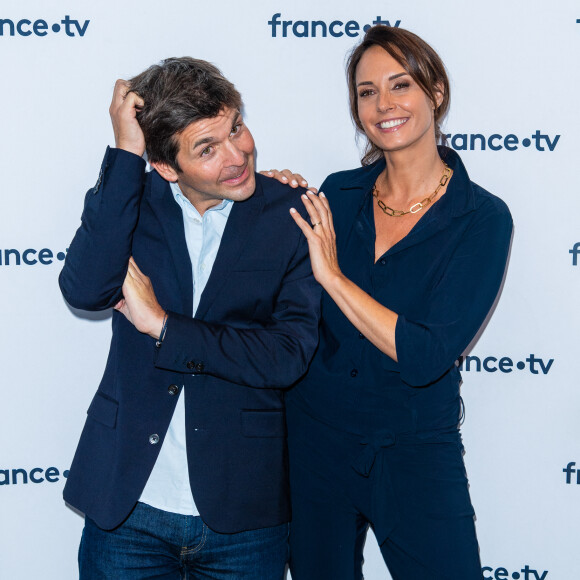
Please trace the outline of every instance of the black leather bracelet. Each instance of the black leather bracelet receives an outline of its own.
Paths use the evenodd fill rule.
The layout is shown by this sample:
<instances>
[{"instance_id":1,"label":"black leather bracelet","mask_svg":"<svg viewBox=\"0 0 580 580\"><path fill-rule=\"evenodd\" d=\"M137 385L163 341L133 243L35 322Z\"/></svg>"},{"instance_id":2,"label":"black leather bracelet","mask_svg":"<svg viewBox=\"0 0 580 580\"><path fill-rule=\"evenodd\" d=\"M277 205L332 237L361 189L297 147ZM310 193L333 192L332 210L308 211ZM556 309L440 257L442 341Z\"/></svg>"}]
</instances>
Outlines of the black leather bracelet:
<instances>
[{"instance_id":1,"label":"black leather bracelet","mask_svg":"<svg viewBox=\"0 0 580 580\"><path fill-rule=\"evenodd\" d=\"M156 342L156 347L160 347L163 341L167 328L168 317L167 313L165 313L162 327L161 332L159 338Z\"/></svg>"}]
</instances>

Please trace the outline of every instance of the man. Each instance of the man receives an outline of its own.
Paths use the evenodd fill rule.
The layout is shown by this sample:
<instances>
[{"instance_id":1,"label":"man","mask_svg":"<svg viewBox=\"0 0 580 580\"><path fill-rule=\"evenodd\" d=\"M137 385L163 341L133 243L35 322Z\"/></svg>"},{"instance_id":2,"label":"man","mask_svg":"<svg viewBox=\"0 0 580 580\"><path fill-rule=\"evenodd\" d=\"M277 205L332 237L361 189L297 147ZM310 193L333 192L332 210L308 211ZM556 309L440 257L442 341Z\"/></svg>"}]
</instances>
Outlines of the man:
<instances>
[{"instance_id":1,"label":"man","mask_svg":"<svg viewBox=\"0 0 580 580\"><path fill-rule=\"evenodd\" d=\"M288 213L297 201L295 190L254 172L254 142L241 117L241 96L213 65L203 61L182 58L165 60L128 82L117 81L110 110L117 148L107 150L97 185L87 193L82 223L71 244L60 279L61 290L72 307L100 311L114 306L112 343L104 375L91 406L64 492L66 501L87 515L79 555L80 578L240 578L274 580L283 577L287 551L288 499L283 392L305 372L317 342L319 291L311 272L305 240ZM145 175L144 149L154 170Z\"/></svg>"}]
</instances>

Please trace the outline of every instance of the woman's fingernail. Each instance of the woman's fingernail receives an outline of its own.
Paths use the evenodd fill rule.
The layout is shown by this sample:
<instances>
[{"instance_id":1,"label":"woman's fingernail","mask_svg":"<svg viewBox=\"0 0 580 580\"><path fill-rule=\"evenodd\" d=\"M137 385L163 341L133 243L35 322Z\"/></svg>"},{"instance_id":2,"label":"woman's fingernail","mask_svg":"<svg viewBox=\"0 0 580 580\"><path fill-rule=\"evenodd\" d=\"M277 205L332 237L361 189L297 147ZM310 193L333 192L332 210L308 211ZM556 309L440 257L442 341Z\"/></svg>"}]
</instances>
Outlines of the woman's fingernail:
<instances>
[{"instance_id":1,"label":"woman's fingernail","mask_svg":"<svg viewBox=\"0 0 580 580\"><path fill-rule=\"evenodd\" d=\"M326 197L324 193L321 191L319 194L320 197Z\"/></svg>"},{"instance_id":2,"label":"woman's fingernail","mask_svg":"<svg viewBox=\"0 0 580 580\"><path fill-rule=\"evenodd\" d=\"M296 180L292 180L291 184L294 186L297 186L298 184Z\"/></svg>"},{"instance_id":3,"label":"woman's fingernail","mask_svg":"<svg viewBox=\"0 0 580 580\"><path fill-rule=\"evenodd\" d=\"M307 185L308 182L307 181L303 179L301 182L302 184Z\"/></svg>"},{"instance_id":4,"label":"woman's fingernail","mask_svg":"<svg viewBox=\"0 0 580 580\"><path fill-rule=\"evenodd\" d=\"M292 207L291 209L290 207L290 213L297 213L296 209Z\"/></svg>"},{"instance_id":5,"label":"woman's fingernail","mask_svg":"<svg viewBox=\"0 0 580 580\"><path fill-rule=\"evenodd\" d=\"M282 180L287 181L288 179L286 176L282 176L281 180L282 178Z\"/></svg>"}]
</instances>

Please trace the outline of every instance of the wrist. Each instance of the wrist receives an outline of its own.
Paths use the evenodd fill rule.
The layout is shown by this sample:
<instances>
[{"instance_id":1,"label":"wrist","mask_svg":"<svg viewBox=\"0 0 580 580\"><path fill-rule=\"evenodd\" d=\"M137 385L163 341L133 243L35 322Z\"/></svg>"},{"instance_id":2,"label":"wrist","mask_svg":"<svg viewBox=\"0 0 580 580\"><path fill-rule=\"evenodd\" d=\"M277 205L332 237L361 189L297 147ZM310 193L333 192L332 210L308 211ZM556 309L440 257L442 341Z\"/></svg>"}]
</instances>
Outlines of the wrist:
<instances>
[{"instance_id":1,"label":"wrist","mask_svg":"<svg viewBox=\"0 0 580 580\"><path fill-rule=\"evenodd\" d=\"M164 311L162 309L151 324L151 330L147 334L156 340L159 346L162 342L167 328L168 314Z\"/></svg>"},{"instance_id":2,"label":"wrist","mask_svg":"<svg viewBox=\"0 0 580 580\"><path fill-rule=\"evenodd\" d=\"M115 147L136 155L142 157L145 151L145 147L134 143L126 142L121 140L115 143Z\"/></svg>"},{"instance_id":3,"label":"wrist","mask_svg":"<svg viewBox=\"0 0 580 580\"><path fill-rule=\"evenodd\" d=\"M340 291L340 290L344 285L347 279L341 271L337 270L338 271L331 271L325 275L324 279L319 281L321 285L330 295Z\"/></svg>"}]
</instances>

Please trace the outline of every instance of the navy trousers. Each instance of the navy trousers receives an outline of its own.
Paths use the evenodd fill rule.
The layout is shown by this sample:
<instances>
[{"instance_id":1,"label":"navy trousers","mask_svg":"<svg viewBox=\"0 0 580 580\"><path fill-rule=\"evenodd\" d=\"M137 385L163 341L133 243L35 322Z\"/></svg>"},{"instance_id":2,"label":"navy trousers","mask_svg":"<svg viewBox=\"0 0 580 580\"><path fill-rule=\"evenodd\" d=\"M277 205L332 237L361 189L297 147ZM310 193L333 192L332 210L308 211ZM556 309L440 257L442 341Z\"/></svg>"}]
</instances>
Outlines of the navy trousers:
<instances>
[{"instance_id":1,"label":"navy trousers","mask_svg":"<svg viewBox=\"0 0 580 580\"><path fill-rule=\"evenodd\" d=\"M290 474L293 516L290 533L290 568L293 580L361 580L364 542L369 527L373 528L386 564L394 580L481 580L482 574L474 523L474 513L471 505L462 454L463 448L458 430L397 437L386 431L365 437L333 428L314 419L292 404L287 406L290 459Z\"/></svg>"}]
</instances>

